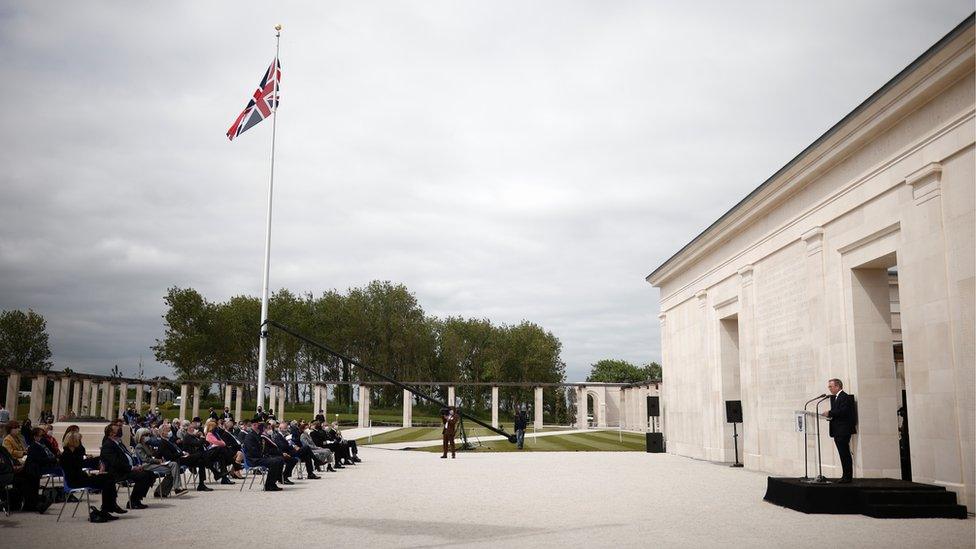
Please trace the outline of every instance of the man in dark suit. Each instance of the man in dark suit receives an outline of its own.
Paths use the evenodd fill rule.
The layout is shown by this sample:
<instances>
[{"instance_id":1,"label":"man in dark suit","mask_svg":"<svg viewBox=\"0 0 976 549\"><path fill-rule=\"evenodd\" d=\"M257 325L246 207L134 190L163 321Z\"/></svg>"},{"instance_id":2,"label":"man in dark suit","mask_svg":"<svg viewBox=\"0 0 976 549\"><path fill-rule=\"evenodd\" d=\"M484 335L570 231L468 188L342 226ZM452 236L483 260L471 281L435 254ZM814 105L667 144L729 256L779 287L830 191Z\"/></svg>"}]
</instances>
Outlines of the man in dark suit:
<instances>
[{"instance_id":1,"label":"man in dark suit","mask_svg":"<svg viewBox=\"0 0 976 549\"><path fill-rule=\"evenodd\" d=\"M246 435L243 446L243 450L250 465L267 467L268 473L265 478L265 491L282 491L275 482L281 477L283 466L283 458L274 455L268 445L272 446L275 453L280 453L273 443L262 435L265 425L258 421L251 423L251 431Z\"/></svg>"},{"instance_id":2,"label":"man in dark suit","mask_svg":"<svg viewBox=\"0 0 976 549\"><path fill-rule=\"evenodd\" d=\"M833 438L838 451L842 467L842 478L837 482L842 483L848 483L852 482L853 470L852 455L850 447L851 436L856 433L857 418L855 401L853 396L843 391L843 382L837 378L828 380L827 388L830 395L830 410L821 413L829 420L829 435Z\"/></svg>"},{"instance_id":3,"label":"man in dark suit","mask_svg":"<svg viewBox=\"0 0 976 549\"><path fill-rule=\"evenodd\" d=\"M286 459L286 465L284 471L284 484L291 484L290 477L295 465L302 460L305 464L309 479L316 479L321 478L314 474L314 466L312 462L312 454L310 449L301 446L300 441L296 444L288 441L289 429L286 423L280 422L272 436L272 439L283 455Z\"/></svg>"},{"instance_id":4,"label":"man in dark suit","mask_svg":"<svg viewBox=\"0 0 976 549\"><path fill-rule=\"evenodd\" d=\"M106 471L114 477L116 482L125 481L133 481L133 486L127 508L132 509L144 509L148 507L141 502L155 482L156 477L153 473L143 470L142 466L137 464L137 460L121 441L121 425L114 423L105 426L105 434L100 451L100 459L105 466Z\"/></svg>"}]
</instances>

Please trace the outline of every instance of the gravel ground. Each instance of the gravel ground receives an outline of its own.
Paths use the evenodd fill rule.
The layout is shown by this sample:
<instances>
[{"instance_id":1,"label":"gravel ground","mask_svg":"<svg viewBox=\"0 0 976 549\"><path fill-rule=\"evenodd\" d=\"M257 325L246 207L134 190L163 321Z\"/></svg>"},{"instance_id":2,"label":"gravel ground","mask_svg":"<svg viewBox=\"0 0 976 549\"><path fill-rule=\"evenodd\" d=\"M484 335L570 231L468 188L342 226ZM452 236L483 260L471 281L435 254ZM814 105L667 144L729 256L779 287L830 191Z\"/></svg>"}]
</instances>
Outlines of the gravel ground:
<instances>
[{"instance_id":1,"label":"gravel ground","mask_svg":"<svg viewBox=\"0 0 976 549\"><path fill-rule=\"evenodd\" d=\"M317 481L306 480L275 494L218 486L215 492L159 501L148 499L151 509L133 512L110 524L90 524L79 518L55 522L56 506L45 515L19 514L0 518L0 547L182 547L258 546L439 547L445 546L518 547L823 547L837 544L858 547L973 547L976 521L939 519L881 520L858 516L805 515L763 502L766 475L670 455L623 452L461 454L457 460L441 460L437 454L362 448L363 463Z\"/></svg>"}]
</instances>

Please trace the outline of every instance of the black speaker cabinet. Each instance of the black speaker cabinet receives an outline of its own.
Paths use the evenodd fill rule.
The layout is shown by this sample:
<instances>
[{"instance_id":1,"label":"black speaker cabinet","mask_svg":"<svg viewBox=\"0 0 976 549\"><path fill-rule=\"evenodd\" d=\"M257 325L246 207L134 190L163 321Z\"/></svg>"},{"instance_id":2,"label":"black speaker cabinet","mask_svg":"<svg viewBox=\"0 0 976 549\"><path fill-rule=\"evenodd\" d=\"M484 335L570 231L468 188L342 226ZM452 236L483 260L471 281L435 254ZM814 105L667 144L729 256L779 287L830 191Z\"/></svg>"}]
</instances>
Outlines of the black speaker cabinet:
<instances>
[{"instance_id":1,"label":"black speaker cabinet","mask_svg":"<svg viewBox=\"0 0 976 549\"><path fill-rule=\"evenodd\" d=\"M729 400L725 402L726 406L726 423L742 423L743 420L741 400Z\"/></svg>"},{"instance_id":2,"label":"black speaker cabinet","mask_svg":"<svg viewBox=\"0 0 976 549\"><path fill-rule=\"evenodd\" d=\"M655 396L647 396L647 412L649 417L660 417L660 410L659 397Z\"/></svg>"},{"instance_id":3,"label":"black speaker cabinet","mask_svg":"<svg viewBox=\"0 0 976 549\"><path fill-rule=\"evenodd\" d=\"M646 451L649 453L664 453L664 446L663 433L657 432L648 432L646 435Z\"/></svg>"}]
</instances>

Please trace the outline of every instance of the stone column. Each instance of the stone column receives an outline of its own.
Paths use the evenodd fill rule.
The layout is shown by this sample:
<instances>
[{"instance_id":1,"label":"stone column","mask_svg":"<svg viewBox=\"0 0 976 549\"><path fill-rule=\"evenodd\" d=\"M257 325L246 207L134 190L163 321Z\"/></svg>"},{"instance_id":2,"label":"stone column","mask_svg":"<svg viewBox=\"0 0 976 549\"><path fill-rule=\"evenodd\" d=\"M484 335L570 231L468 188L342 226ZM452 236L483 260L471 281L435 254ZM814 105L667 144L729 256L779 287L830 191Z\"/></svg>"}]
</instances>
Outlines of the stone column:
<instances>
[{"instance_id":1,"label":"stone column","mask_svg":"<svg viewBox=\"0 0 976 549\"><path fill-rule=\"evenodd\" d=\"M36 424L44 407L46 394L46 383L47 379L46 375L39 375L32 378L31 388L31 392L28 418Z\"/></svg>"},{"instance_id":2,"label":"stone column","mask_svg":"<svg viewBox=\"0 0 976 549\"><path fill-rule=\"evenodd\" d=\"M70 409L76 416L81 415L82 399L82 382L78 380L74 380L72 384L72 394L71 407Z\"/></svg>"},{"instance_id":3,"label":"stone column","mask_svg":"<svg viewBox=\"0 0 976 549\"><path fill-rule=\"evenodd\" d=\"M59 388L60 396L58 409L54 412L55 416L55 421L57 421L61 416L66 415L70 402L72 380L66 377L60 380Z\"/></svg>"},{"instance_id":4,"label":"stone column","mask_svg":"<svg viewBox=\"0 0 976 549\"><path fill-rule=\"evenodd\" d=\"M140 383L135 386L136 390L135 397L135 406L137 413L142 413L143 402L144 398L144 384Z\"/></svg>"},{"instance_id":5,"label":"stone column","mask_svg":"<svg viewBox=\"0 0 976 549\"><path fill-rule=\"evenodd\" d=\"M359 390L358 426L361 428L369 426L369 410L370 388L364 385L360 385Z\"/></svg>"},{"instance_id":6,"label":"stone column","mask_svg":"<svg viewBox=\"0 0 976 549\"><path fill-rule=\"evenodd\" d=\"M286 388L285 384L278 387L279 394L278 401L278 410L276 414L280 421L285 421Z\"/></svg>"},{"instance_id":7,"label":"stone column","mask_svg":"<svg viewBox=\"0 0 976 549\"><path fill-rule=\"evenodd\" d=\"M321 391L322 387L318 384L314 384L312 394L313 395L312 402L312 415L313 417L318 414L318 412L321 408Z\"/></svg>"},{"instance_id":8,"label":"stone column","mask_svg":"<svg viewBox=\"0 0 976 549\"><path fill-rule=\"evenodd\" d=\"M102 417L110 421L116 418L115 411L115 384L109 381L104 381L102 384Z\"/></svg>"},{"instance_id":9,"label":"stone column","mask_svg":"<svg viewBox=\"0 0 976 549\"><path fill-rule=\"evenodd\" d=\"M81 400L79 408L77 411L78 415L83 415L94 416L95 412L93 411L91 406L93 398L93 393L97 390L97 386L94 387L91 379L86 378L82 380L82 387Z\"/></svg>"},{"instance_id":10,"label":"stone column","mask_svg":"<svg viewBox=\"0 0 976 549\"><path fill-rule=\"evenodd\" d=\"M242 416L243 412L244 386L237 386L236 394L235 413L235 419L239 422L243 419Z\"/></svg>"},{"instance_id":11,"label":"stone column","mask_svg":"<svg viewBox=\"0 0 976 549\"><path fill-rule=\"evenodd\" d=\"M180 398L179 417L181 421L187 419L187 415L186 412L187 408L188 392L188 384L181 384L180 394Z\"/></svg>"},{"instance_id":12,"label":"stone column","mask_svg":"<svg viewBox=\"0 0 976 549\"><path fill-rule=\"evenodd\" d=\"M150 401L149 406L151 410L155 410L158 405L158 397L159 385L155 384L150 386Z\"/></svg>"},{"instance_id":13,"label":"stone column","mask_svg":"<svg viewBox=\"0 0 976 549\"><path fill-rule=\"evenodd\" d=\"M59 410L61 406L61 390L62 380L58 378L53 379L52 394L52 403L51 412L54 417L55 422L59 416Z\"/></svg>"},{"instance_id":14,"label":"stone column","mask_svg":"<svg viewBox=\"0 0 976 549\"><path fill-rule=\"evenodd\" d=\"M413 397L413 393L405 389L403 391L403 415L402 426L405 428L412 427L412 415Z\"/></svg>"},{"instance_id":15,"label":"stone column","mask_svg":"<svg viewBox=\"0 0 976 549\"><path fill-rule=\"evenodd\" d=\"M201 389L199 385L193 385L193 398L192 417L195 418L200 416Z\"/></svg>"},{"instance_id":16,"label":"stone column","mask_svg":"<svg viewBox=\"0 0 976 549\"><path fill-rule=\"evenodd\" d=\"M496 385L491 388L491 410L492 426L498 429L499 425L499 389Z\"/></svg>"},{"instance_id":17,"label":"stone column","mask_svg":"<svg viewBox=\"0 0 976 549\"><path fill-rule=\"evenodd\" d=\"M448 388L448 397L447 402L449 406L453 406L456 404L455 387L450 385Z\"/></svg>"},{"instance_id":18,"label":"stone column","mask_svg":"<svg viewBox=\"0 0 976 549\"><path fill-rule=\"evenodd\" d=\"M534 429L543 429L543 387L536 387L534 390Z\"/></svg>"},{"instance_id":19,"label":"stone column","mask_svg":"<svg viewBox=\"0 0 976 549\"><path fill-rule=\"evenodd\" d=\"M744 464L746 469L761 469L761 450L759 438L758 418L759 414L758 406L759 398L755 388L760 387L758 369L754 367L757 362L757 353L756 346L757 330L755 318L755 303L752 264L738 269L740 287L739 292L740 311L739 316L740 370L740 388L743 411L742 431L740 438ZM666 413L667 399L662 399L662 412ZM670 395L669 387L666 382L663 386L665 392ZM667 429L668 422L665 414L665 429ZM668 363L665 356L665 369Z\"/></svg>"},{"instance_id":20,"label":"stone column","mask_svg":"<svg viewBox=\"0 0 976 549\"><path fill-rule=\"evenodd\" d=\"M121 382L119 385L119 404L118 417L121 417L126 410L127 405L128 383L126 382Z\"/></svg>"},{"instance_id":21,"label":"stone column","mask_svg":"<svg viewBox=\"0 0 976 549\"><path fill-rule=\"evenodd\" d=\"M276 404L277 394L276 387L272 384L269 385L268 406L266 411L270 413L276 409Z\"/></svg>"},{"instance_id":22,"label":"stone column","mask_svg":"<svg viewBox=\"0 0 976 549\"><path fill-rule=\"evenodd\" d=\"M576 429L586 429L586 392L583 387L577 386L572 389L576 391Z\"/></svg>"},{"instance_id":23,"label":"stone column","mask_svg":"<svg viewBox=\"0 0 976 549\"><path fill-rule=\"evenodd\" d=\"M233 386L228 383L225 385L224 406L225 408L230 409L232 405L232 400Z\"/></svg>"},{"instance_id":24,"label":"stone column","mask_svg":"<svg viewBox=\"0 0 976 549\"><path fill-rule=\"evenodd\" d=\"M10 413L11 420L17 419L18 407L18 396L21 379L21 374L17 373L12 373L8 375L7 385L6 400L5 406Z\"/></svg>"},{"instance_id":25,"label":"stone column","mask_svg":"<svg viewBox=\"0 0 976 549\"><path fill-rule=\"evenodd\" d=\"M618 425L620 428L627 429L628 407L630 403L630 399L628 393L628 389L624 387L620 387L618 394L618 398L619 402L618 407Z\"/></svg>"}]
</instances>

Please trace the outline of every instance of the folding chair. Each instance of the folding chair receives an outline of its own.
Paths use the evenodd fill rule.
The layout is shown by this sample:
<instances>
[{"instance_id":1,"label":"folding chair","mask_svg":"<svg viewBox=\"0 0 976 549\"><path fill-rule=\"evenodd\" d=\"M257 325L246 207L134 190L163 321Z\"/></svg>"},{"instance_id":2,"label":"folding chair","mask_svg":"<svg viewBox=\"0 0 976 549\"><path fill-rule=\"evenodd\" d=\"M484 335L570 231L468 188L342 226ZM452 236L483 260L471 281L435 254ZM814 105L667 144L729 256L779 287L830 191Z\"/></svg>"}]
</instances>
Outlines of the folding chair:
<instances>
[{"instance_id":1,"label":"folding chair","mask_svg":"<svg viewBox=\"0 0 976 549\"><path fill-rule=\"evenodd\" d=\"M77 502L72 514L72 518L75 516L83 498L81 496L83 495L88 507L91 505L90 498L90 493L99 493L98 489L90 487L75 488L71 488L66 480L63 484L64 500L63 504L56 521L59 522L65 508L69 501L69 497L73 495L77 496Z\"/></svg>"},{"instance_id":2,"label":"folding chair","mask_svg":"<svg viewBox=\"0 0 976 549\"><path fill-rule=\"evenodd\" d=\"M244 455L243 464L244 479L242 479L240 491L243 492L244 485L247 484L246 480L250 475L251 479L251 482L249 486L249 491L252 487L256 476L262 476L262 482L268 473L267 467L261 466L252 466L250 463L246 453L242 448L243 457Z\"/></svg>"}]
</instances>

